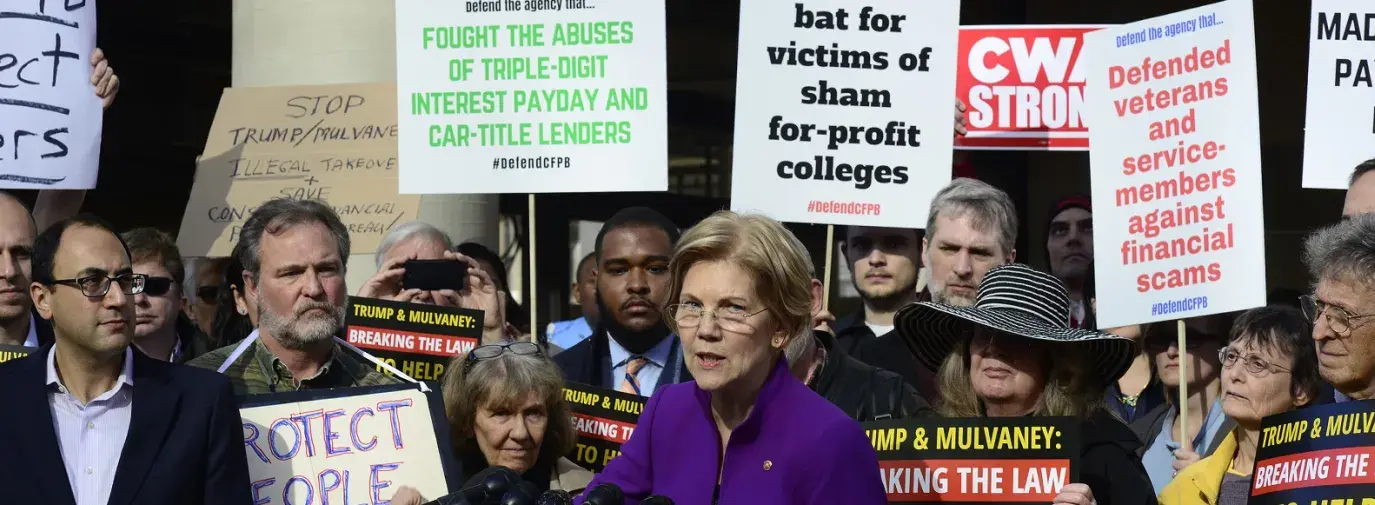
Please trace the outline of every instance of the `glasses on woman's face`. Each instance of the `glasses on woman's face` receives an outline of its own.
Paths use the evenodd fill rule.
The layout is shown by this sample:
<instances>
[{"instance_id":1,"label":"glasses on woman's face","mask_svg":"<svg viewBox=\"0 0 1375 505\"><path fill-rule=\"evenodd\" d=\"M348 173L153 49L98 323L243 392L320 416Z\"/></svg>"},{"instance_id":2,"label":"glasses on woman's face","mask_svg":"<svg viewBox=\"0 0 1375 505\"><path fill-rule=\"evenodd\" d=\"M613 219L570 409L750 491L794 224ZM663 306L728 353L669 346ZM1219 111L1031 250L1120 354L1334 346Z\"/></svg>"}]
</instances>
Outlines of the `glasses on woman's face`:
<instances>
[{"instance_id":1,"label":"glasses on woman's face","mask_svg":"<svg viewBox=\"0 0 1375 505\"><path fill-rule=\"evenodd\" d=\"M464 362L463 369L465 375L478 362L483 360L495 358L507 352L519 355L530 355L539 354L541 351L537 344L527 341L519 341L503 344L492 344L479 346L473 349L468 355Z\"/></svg>"},{"instance_id":2,"label":"glasses on woman's face","mask_svg":"<svg viewBox=\"0 0 1375 505\"><path fill-rule=\"evenodd\" d=\"M1291 371L1287 368L1276 365L1254 355L1243 356L1237 351L1230 347L1219 350L1219 358L1224 368L1232 368L1239 360L1243 360L1245 370L1252 375L1258 378L1263 378L1273 373L1286 373Z\"/></svg>"},{"instance_id":3,"label":"glasses on woman's face","mask_svg":"<svg viewBox=\"0 0 1375 505\"><path fill-rule=\"evenodd\" d=\"M1325 316L1327 324L1336 335L1343 337L1348 336L1353 329L1352 322L1375 316L1375 313L1371 314L1354 315L1344 308L1331 305L1319 299L1314 295L1300 296L1301 307L1304 314L1310 323L1315 323L1320 315Z\"/></svg>"},{"instance_id":4,"label":"glasses on woman's face","mask_svg":"<svg viewBox=\"0 0 1375 505\"><path fill-rule=\"evenodd\" d=\"M671 304L666 308L665 312L669 319L674 322L676 329L689 329L698 327L706 317L714 317L721 329L735 333L748 333L753 332L755 328L749 324L748 319L767 310L762 308L751 313L747 308L736 305L729 305L712 309L707 309L696 303Z\"/></svg>"},{"instance_id":5,"label":"glasses on woman's face","mask_svg":"<svg viewBox=\"0 0 1375 505\"><path fill-rule=\"evenodd\" d=\"M200 286L196 292L197 296L202 303L209 305L214 305L218 302L219 286Z\"/></svg>"},{"instance_id":6,"label":"glasses on woman's face","mask_svg":"<svg viewBox=\"0 0 1375 505\"><path fill-rule=\"evenodd\" d=\"M143 293L147 280L147 276L133 273L113 276L99 275L92 275L69 279L52 280L52 284L69 286L79 289L83 295L91 298L104 297L108 292L112 284L118 283L122 292L128 295L133 295Z\"/></svg>"}]
</instances>

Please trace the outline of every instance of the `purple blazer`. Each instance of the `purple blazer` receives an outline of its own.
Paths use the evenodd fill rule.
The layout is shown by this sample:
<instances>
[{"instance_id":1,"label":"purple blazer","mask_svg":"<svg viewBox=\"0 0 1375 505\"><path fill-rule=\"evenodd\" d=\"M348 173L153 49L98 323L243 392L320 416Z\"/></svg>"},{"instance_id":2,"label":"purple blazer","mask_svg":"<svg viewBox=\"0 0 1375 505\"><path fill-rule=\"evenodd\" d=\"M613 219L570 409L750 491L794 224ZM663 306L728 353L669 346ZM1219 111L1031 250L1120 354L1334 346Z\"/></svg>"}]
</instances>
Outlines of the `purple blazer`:
<instances>
[{"instance_id":1,"label":"purple blazer","mask_svg":"<svg viewBox=\"0 0 1375 505\"><path fill-rule=\"evenodd\" d=\"M875 451L859 424L790 375L781 358L761 390L750 416L731 433L720 481L719 505L820 505L824 504L881 505L887 502ZM616 484L625 493L626 505L637 505L650 494L669 497L679 505L712 505L721 460L721 440L710 410L710 395L693 381L664 387L649 398L631 438L621 447L622 451L586 489L590 490L604 483ZM586 495L575 498L575 503L581 505Z\"/></svg>"}]
</instances>

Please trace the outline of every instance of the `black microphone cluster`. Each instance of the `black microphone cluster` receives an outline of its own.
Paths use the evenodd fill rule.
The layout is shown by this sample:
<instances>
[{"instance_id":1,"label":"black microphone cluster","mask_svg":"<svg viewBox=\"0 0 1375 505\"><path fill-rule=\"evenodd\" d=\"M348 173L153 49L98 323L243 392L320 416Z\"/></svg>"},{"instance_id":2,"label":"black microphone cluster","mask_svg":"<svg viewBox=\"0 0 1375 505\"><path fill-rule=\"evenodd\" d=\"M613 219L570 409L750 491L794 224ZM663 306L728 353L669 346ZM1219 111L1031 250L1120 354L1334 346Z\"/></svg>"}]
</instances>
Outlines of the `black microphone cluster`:
<instances>
[{"instance_id":1,"label":"black microphone cluster","mask_svg":"<svg viewBox=\"0 0 1375 505\"><path fill-rule=\"evenodd\" d=\"M541 493L536 485L522 480L518 474L511 470L494 466L481 471L465 482L458 492L441 497L423 505L572 505L573 501L569 493L558 490L552 490ZM618 486L609 483L599 485L588 492L583 505L625 505L624 495ZM654 495L642 501L642 505L674 505L673 501L666 497Z\"/></svg>"}]
</instances>

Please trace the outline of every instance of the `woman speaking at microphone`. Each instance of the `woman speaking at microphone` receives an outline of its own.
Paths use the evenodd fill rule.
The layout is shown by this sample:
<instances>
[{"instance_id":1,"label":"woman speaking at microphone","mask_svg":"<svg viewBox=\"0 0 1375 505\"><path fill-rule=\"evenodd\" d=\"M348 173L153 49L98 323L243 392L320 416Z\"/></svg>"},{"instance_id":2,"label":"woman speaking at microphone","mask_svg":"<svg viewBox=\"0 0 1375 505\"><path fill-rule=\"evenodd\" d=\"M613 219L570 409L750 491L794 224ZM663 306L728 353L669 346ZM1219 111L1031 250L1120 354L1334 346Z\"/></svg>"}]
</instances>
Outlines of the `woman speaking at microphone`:
<instances>
[{"instance_id":1,"label":"woman speaking at microphone","mask_svg":"<svg viewBox=\"0 0 1375 505\"><path fill-rule=\"evenodd\" d=\"M636 505L649 495L662 495L682 504L885 504L886 498L875 452L858 424L790 375L783 352L792 338L811 337L811 299L809 270L801 251L794 249L781 223L762 216L743 216L723 210L707 218L683 234L670 263L671 281L666 319L682 340L686 363L696 381L668 386L651 395L634 433L620 453L587 488L612 483L624 492L626 505ZM586 495L574 499L581 505Z\"/></svg>"}]
</instances>

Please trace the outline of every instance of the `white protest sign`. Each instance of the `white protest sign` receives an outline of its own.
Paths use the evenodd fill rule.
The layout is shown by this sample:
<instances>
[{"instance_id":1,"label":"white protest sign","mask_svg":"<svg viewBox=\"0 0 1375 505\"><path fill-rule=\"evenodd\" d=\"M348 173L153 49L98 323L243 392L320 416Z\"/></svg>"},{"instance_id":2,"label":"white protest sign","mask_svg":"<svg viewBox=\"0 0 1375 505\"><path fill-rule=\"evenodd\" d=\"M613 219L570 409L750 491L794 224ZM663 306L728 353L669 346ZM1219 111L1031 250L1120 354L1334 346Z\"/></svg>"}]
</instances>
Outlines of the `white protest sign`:
<instances>
[{"instance_id":1,"label":"white protest sign","mask_svg":"<svg viewBox=\"0 0 1375 505\"><path fill-rule=\"evenodd\" d=\"M0 0L0 188L35 189L92 189L96 186L102 128L102 105L90 81L92 73L90 59L95 47L96 29L96 0L68 0L64 2L36 0Z\"/></svg>"},{"instance_id":2,"label":"white protest sign","mask_svg":"<svg viewBox=\"0 0 1375 505\"><path fill-rule=\"evenodd\" d=\"M1375 157L1375 83L1371 74L1375 59L1375 4L1367 0L1313 0L1312 7L1302 182L1303 188L1348 189L1351 172L1358 164Z\"/></svg>"},{"instance_id":3,"label":"white protest sign","mask_svg":"<svg viewBox=\"0 0 1375 505\"><path fill-rule=\"evenodd\" d=\"M877 0L860 3L844 0L810 0L796 3L767 0L744 0L741 5L734 139L731 209L761 212L781 221L910 228L924 228L930 200L951 179L952 133L959 12L959 1L924 2Z\"/></svg>"},{"instance_id":4,"label":"white protest sign","mask_svg":"<svg viewBox=\"0 0 1375 505\"><path fill-rule=\"evenodd\" d=\"M397 391L242 408L244 439L254 503L298 504L313 503L386 503L402 485L414 487L425 497L435 498L449 493L427 396L416 388Z\"/></svg>"},{"instance_id":5,"label":"white protest sign","mask_svg":"<svg viewBox=\"0 0 1375 505\"><path fill-rule=\"evenodd\" d=\"M1266 303L1265 260L1255 46L1251 0L1230 0L1202 7L1085 34L1084 60L1086 80L1085 111L1090 136L1098 326L1113 327L1248 309Z\"/></svg>"},{"instance_id":6,"label":"white protest sign","mask_svg":"<svg viewBox=\"0 0 1375 505\"><path fill-rule=\"evenodd\" d=\"M396 3L397 68L400 172L399 189L401 194L663 191L667 189L667 146L665 18L664 0L563 0L554 2L411 0Z\"/></svg>"}]
</instances>

